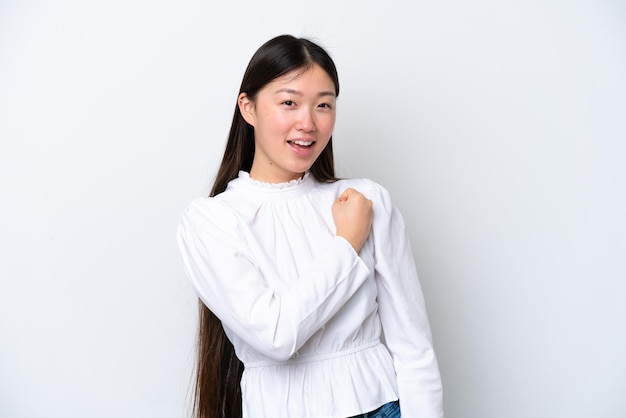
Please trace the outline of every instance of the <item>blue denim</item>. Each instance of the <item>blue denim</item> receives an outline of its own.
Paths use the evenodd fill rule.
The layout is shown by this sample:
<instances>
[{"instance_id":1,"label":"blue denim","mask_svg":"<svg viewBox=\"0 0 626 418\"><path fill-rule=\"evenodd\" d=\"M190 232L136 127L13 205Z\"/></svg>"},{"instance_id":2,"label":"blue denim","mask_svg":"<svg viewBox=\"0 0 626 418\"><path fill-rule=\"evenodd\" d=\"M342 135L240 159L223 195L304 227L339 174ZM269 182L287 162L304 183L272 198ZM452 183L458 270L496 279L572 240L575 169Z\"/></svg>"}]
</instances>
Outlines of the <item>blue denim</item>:
<instances>
[{"instance_id":1,"label":"blue denim","mask_svg":"<svg viewBox=\"0 0 626 418\"><path fill-rule=\"evenodd\" d=\"M394 401L388 403L373 411L363 414L352 417L350 418L401 418L399 402L398 401Z\"/></svg>"}]
</instances>

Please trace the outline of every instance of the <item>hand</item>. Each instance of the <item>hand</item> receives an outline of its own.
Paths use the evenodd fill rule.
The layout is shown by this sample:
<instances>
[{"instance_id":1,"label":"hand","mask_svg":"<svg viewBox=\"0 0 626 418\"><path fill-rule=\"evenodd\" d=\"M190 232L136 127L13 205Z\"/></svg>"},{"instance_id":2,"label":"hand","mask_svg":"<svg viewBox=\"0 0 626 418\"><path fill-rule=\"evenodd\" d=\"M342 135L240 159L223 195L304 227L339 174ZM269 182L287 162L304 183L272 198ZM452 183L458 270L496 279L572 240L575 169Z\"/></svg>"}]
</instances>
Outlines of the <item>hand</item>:
<instances>
[{"instance_id":1,"label":"hand","mask_svg":"<svg viewBox=\"0 0 626 418\"><path fill-rule=\"evenodd\" d=\"M368 236L371 228L373 216L373 206L372 201L366 198L363 194L352 188L347 188L332 205L332 212L337 231L336 235L345 238L353 247L358 254Z\"/></svg>"}]
</instances>

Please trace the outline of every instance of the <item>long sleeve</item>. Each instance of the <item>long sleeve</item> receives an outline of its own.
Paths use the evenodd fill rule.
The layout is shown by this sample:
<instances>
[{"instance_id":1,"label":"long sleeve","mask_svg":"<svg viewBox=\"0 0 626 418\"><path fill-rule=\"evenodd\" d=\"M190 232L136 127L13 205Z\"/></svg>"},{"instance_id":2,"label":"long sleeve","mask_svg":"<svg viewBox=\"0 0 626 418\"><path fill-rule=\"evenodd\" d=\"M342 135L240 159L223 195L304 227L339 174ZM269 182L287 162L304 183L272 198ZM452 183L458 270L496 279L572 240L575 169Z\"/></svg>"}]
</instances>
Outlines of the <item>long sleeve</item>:
<instances>
[{"instance_id":1,"label":"long sleeve","mask_svg":"<svg viewBox=\"0 0 626 418\"><path fill-rule=\"evenodd\" d=\"M436 357L434 352L431 333L424 301L408 237L401 214L392 204L387 191L378 185L374 185L374 220L372 232L375 255L375 273L378 295L379 313L386 343L392 355L397 375L402 418L443 418L442 393L442 385Z\"/></svg>"},{"instance_id":2,"label":"long sleeve","mask_svg":"<svg viewBox=\"0 0 626 418\"><path fill-rule=\"evenodd\" d=\"M200 298L222 323L264 356L281 361L289 358L348 301L368 277L370 272L347 241L336 236L311 264L310 268L284 289L272 289L255 261L249 245L241 232L240 220L227 206L214 198L195 200L182 215L178 230L178 242L186 272Z\"/></svg>"}]
</instances>

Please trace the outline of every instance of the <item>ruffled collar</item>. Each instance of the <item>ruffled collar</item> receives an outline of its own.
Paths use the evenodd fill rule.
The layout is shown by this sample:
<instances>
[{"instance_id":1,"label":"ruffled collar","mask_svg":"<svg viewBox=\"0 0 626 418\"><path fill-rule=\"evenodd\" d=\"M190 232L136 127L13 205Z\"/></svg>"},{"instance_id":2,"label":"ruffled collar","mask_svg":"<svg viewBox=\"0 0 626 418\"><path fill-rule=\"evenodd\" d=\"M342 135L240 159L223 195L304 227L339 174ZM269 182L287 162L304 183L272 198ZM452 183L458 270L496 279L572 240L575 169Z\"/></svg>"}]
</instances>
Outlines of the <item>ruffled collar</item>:
<instances>
[{"instance_id":1,"label":"ruffled collar","mask_svg":"<svg viewBox=\"0 0 626 418\"><path fill-rule=\"evenodd\" d=\"M302 178L280 183L269 183L256 180L251 178L248 172L239 170L238 177L230 182L228 188L231 189L236 189L242 192L257 194L261 194L266 197L274 196L277 198L281 198L297 196L304 194L313 188L315 184L315 178L307 171Z\"/></svg>"}]
</instances>

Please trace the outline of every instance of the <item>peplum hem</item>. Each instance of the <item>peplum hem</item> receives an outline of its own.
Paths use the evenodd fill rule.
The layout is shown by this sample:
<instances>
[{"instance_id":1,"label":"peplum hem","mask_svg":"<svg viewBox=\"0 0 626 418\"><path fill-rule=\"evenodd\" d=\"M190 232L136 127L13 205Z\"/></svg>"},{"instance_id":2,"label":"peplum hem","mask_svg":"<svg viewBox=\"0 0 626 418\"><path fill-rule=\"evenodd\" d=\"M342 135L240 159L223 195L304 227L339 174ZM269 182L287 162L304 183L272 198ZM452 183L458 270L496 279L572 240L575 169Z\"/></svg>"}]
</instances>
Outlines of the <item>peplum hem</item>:
<instances>
[{"instance_id":1,"label":"peplum hem","mask_svg":"<svg viewBox=\"0 0 626 418\"><path fill-rule=\"evenodd\" d=\"M343 418L365 413L375 409L384 404L399 399L395 373L392 359L386 347L378 341L329 355L307 356L283 362L258 362L246 364L241 383L243 399L243 418L252 418L264 416L298 418Z\"/></svg>"}]
</instances>

